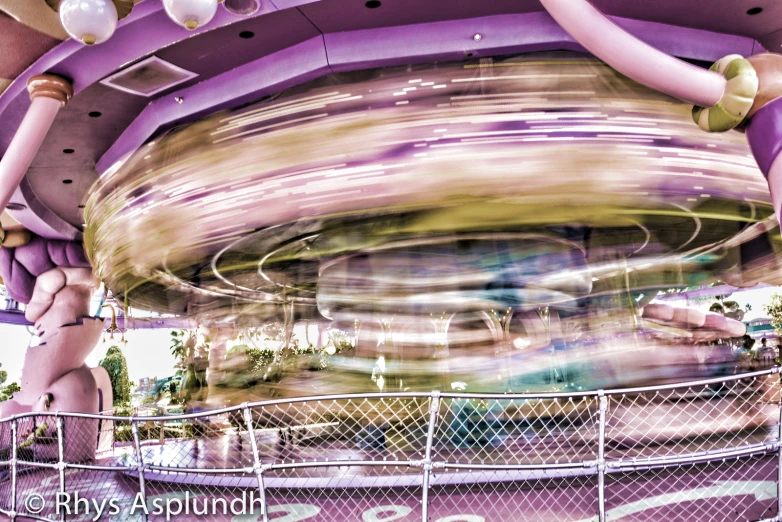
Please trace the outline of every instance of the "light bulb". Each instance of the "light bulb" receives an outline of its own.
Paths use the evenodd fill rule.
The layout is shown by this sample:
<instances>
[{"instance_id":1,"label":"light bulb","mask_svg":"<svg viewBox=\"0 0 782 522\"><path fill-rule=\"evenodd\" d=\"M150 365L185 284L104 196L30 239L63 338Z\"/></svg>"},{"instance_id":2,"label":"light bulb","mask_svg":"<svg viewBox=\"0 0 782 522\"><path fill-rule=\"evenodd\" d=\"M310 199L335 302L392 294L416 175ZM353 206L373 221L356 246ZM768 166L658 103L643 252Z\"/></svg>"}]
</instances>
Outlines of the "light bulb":
<instances>
[{"instance_id":1,"label":"light bulb","mask_svg":"<svg viewBox=\"0 0 782 522\"><path fill-rule=\"evenodd\" d=\"M62 24L67 33L73 38L87 45L99 44L109 39L115 31L118 19L118 15L115 5L111 0L61 0L59 7L59 13Z\"/></svg>"},{"instance_id":2,"label":"light bulb","mask_svg":"<svg viewBox=\"0 0 782 522\"><path fill-rule=\"evenodd\" d=\"M218 0L163 0L163 4L166 12L171 19L179 25L189 30L193 30L210 22L215 15L218 5Z\"/></svg>"}]
</instances>

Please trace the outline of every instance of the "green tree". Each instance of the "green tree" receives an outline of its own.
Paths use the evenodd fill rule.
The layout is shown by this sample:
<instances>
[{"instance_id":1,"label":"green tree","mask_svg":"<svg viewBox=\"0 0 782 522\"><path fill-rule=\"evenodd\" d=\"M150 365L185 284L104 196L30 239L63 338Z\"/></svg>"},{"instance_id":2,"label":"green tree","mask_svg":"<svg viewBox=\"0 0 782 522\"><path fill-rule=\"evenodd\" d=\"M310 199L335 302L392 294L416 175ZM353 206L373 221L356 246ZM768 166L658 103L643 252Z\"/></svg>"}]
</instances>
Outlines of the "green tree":
<instances>
[{"instance_id":1,"label":"green tree","mask_svg":"<svg viewBox=\"0 0 782 522\"><path fill-rule=\"evenodd\" d=\"M184 360L187 354L185 344L187 339L193 335L186 330L176 330L171 332L171 340L170 351L177 361L180 365Z\"/></svg>"},{"instance_id":2,"label":"green tree","mask_svg":"<svg viewBox=\"0 0 782 522\"><path fill-rule=\"evenodd\" d=\"M744 316L744 312L736 301L723 301L724 311L725 316L738 321L742 321Z\"/></svg>"},{"instance_id":3,"label":"green tree","mask_svg":"<svg viewBox=\"0 0 782 522\"><path fill-rule=\"evenodd\" d=\"M207 354L210 347L210 339L204 337L199 345L199 329L190 330L179 330L171 332L170 349L172 354L177 360L177 366L182 369L183 375L179 388L180 395L186 410L191 399L199 401L205 400L208 387L206 381L208 362Z\"/></svg>"},{"instance_id":4,"label":"green tree","mask_svg":"<svg viewBox=\"0 0 782 522\"><path fill-rule=\"evenodd\" d=\"M11 382L11 383L1 388L0 389L0 402L11 399L14 393L21 391L20 386L15 382Z\"/></svg>"},{"instance_id":5,"label":"green tree","mask_svg":"<svg viewBox=\"0 0 782 522\"><path fill-rule=\"evenodd\" d=\"M782 295L775 293L771 297L770 302L764 306L764 310L771 317L771 325L779 332L782 328Z\"/></svg>"},{"instance_id":6,"label":"green tree","mask_svg":"<svg viewBox=\"0 0 782 522\"><path fill-rule=\"evenodd\" d=\"M14 382L4 386L7 380L8 376L7 371L3 370L0 370L0 402L10 399L14 393L20 391L20 388L18 384ZM2 367L1 363L0 367Z\"/></svg>"},{"instance_id":7,"label":"green tree","mask_svg":"<svg viewBox=\"0 0 782 522\"><path fill-rule=\"evenodd\" d=\"M3 370L0 370L0 387L5 384L6 381L8 376L7 371ZM2 365L0 362L0 367L2 367Z\"/></svg>"},{"instance_id":8,"label":"green tree","mask_svg":"<svg viewBox=\"0 0 782 522\"><path fill-rule=\"evenodd\" d=\"M100 366L106 369L109 375L112 384L113 400L114 405L120 405L130 402L131 394L130 380L128 374L126 360L121 350L118 346L111 346L107 351L105 358L100 362Z\"/></svg>"}]
</instances>

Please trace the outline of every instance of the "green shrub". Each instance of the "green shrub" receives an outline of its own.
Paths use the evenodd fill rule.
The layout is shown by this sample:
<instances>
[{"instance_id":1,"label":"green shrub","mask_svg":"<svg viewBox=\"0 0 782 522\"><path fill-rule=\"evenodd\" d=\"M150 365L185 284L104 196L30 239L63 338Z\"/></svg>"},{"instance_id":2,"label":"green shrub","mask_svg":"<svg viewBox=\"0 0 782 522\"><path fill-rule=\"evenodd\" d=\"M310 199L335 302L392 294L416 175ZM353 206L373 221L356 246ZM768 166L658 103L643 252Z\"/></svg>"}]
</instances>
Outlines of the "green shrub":
<instances>
[{"instance_id":1,"label":"green shrub","mask_svg":"<svg viewBox=\"0 0 782 522\"><path fill-rule=\"evenodd\" d=\"M118 346L110 346L104 359L100 362L100 366L106 369L111 381L113 396L113 404L116 405L127 403L131 398L131 393L130 380L128 376L127 363L125 358L121 350Z\"/></svg>"}]
</instances>

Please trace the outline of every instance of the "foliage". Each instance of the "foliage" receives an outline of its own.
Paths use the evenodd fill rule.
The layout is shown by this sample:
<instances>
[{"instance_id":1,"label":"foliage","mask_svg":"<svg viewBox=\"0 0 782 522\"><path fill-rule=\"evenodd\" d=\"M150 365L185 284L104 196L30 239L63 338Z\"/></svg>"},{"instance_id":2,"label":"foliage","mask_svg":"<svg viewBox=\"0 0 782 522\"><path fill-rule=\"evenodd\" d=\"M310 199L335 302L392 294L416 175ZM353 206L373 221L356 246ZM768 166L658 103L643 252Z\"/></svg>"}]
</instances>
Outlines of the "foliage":
<instances>
[{"instance_id":1,"label":"foliage","mask_svg":"<svg viewBox=\"0 0 782 522\"><path fill-rule=\"evenodd\" d=\"M238 338L248 343L236 345L227 352L226 359L229 363L225 369L226 373L225 378L217 385L223 388L241 389L251 388L262 383L278 382L288 371L299 369L311 371L326 370L331 362L329 358L353 347L353 342L349 335L339 329L328 329L326 335L328 340L325 345L318 348L311 344L300 346L294 336L287 350L278 345L273 349L264 344L252 342L258 340L284 342L285 331L280 323L273 323L262 327L249 329L241 333Z\"/></svg>"},{"instance_id":2,"label":"foliage","mask_svg":"<svg viewBox=\"0 0 782 522\"><path fill-rule=\"evenodd\" d=\"M11 399L14 393L21 391L20 386L16 382L12 382L5 386L0 387L0 402L5 401Z\"/></svg>"},{"instance_id":3,"label":"foliage","mask_svg":"<svg viewBox=\"0 0 782 522\"><path fill-rule=\"evenodd\" d=\"M170 350L175 359L180 363L186 358L186 345L188 330L175 330L171 332L171 341Z\"/></svg>"},{"instance_id":4,"label":"foliage","mask_svg":"<svg viewBox=\"0 0 782 522\"><path fill-rule=\"evenodd\" d=\"M226 354L226 361L231 361L226 370L225 378L217 385L221 387L237 389L250 388L263 381L268 368L274 362L275 352L270 349L260 349L243 344L232 347Z\"/></svg>"},{"instance_id":5,"label":"foliage","mask_svg":"<svg viewBox=\"0 0 782 522\"><path fill-rule=\"evenodd\" d=\"M782 296L778 293L773 293L768 304L764 305L764 309L771 319L771 325L779 332L782 328Z\"/></svg>"},{"instance_id":6,"label":"foliage","mask_svg":"<svg viewBox=\"0 0 782 522\"><path fill-rule=\"evenodd\" d=\"M7 371L3 370L0 370L0 401L4 401L10 399L15 392L20 391L20 386L16 383L11 383L7 386L3 386L7 380L8 376ZM0 367L2 367L1 363Z\"/></svg>"},{"instance_id":7,"label":"foliage","mask_svg":"<svg viewBox=\"0 0 782 522\"><path fill-rule=\"evenodd\" d=\"M354 343L347 333L341 330L335 329L329 329L327 332L331 345L334 349L334 354L350 349L354 347ZM331 351L327 345L326 349L327 353L331 354Z\"/></svg>"},{"instance_id":8,"label":"foliage","mask_svg":"<svg viewBox=\"0 0 782 522\"><path fill-rule=\"evenodd\" d=\"M111 346L107 351L105 358L100 362L100 366L106 369L109 375L112 387L114 405L123 404L129 402L131 398L131 393L130 380L128 374L126 360L121 350L118 346Z\"/></svg>"},{"instance_id":9,"label":"foliage","mask_svg":"<svg viewBox=\"0 0 782 522\"><path fill-rule=\"evenodd\" d=\"M182 367L186 366L187 362L195 356L198 351L208 352L210 345L210 341L205 338L199 343L199 334L198 329L183 329L181 330L175 330L171 331L170 350L172 354Z\"/></svg>"},{"instance_id":10,"label":"foliage","mask_svg":"<svg viewBox=\"0 0 782 522\"><path fill-rule=\"evenodd\" d=\"M716 302L711 305L709 309L710 312L715 312L723 315L726 317L739 321L743 320L745 312L736 301L728 300L726 301Z\"/></svg>"},{"instance_id":11,"label":"foliage","mask_svg":"<svg viewBox=\"0 0 782 522\"><path fill-rule=\"evenodd\" d=\"M199 339L199 329L171 331L171 343L170 348L172 355L178 360L178 365L182 370L182 379L179 385L179 393L172 393L170 384L168 390L171 395L172 403L181 400L184 405L188 404L191 399L203 400L207 389L206 376L208 361L205 355L210 347L210 340L206 338Z\"/></svg>"},{"instance_id":12,"label":"foliage","mask_svg":"<svg viewBox=\"0 0 782 522\"><path fill-rule=\"evenodd\" d=\"M247 345L236 345L227 352L227 357L245 356L246 360L245 367L247 371L253 372L264 371L266 367L274 361L275 351L270 349L264 349L254 348Z\"/></svg>"},{"instance_id":13,"label":"foliage","mask_svg":"<svg viewBox=\"0 0 782 522\"><path fill-rule=\"evenodd\" d=\"M114 407L114 415L124 417L130 417L134 415L135 411L133 407L128 403L124 403Z\"/></svg>"},{"instance_id":14,"label":"foliage","mask_svg":"<svg viewBox=\"0 0 782 522\"><path fill-rule=\"evenodd\" d=\"M279 343L281 346L285 346L286 338L286 332L285 325L280 322L272 322L259 327L248 328L237 335L237 340L255 349L263 351L274 351L266 347L267 342ZM298 341L294 333L290 331L290 337L288 340L288 346L298 346Z\"/></svg>"},{"instance_id":15,"label":"foliage","mask_svg":"<svg viewBox=\"0 0 782 522\"><path fill-rule=\"evenodd\" d=\"M729 318L739 321L742 321L744 317L744 312L741 308L739 304L735 301L729 300L731 301L723 301L723 305L725 309L724 315Z\"/></svg>"},{"instance_id":16,"label":"foliage","mask_svg":"<svg viewBox=\"0 0 782 522\"><path fill-rule=\"evenodd\" d=\"M172 421L164 425L164 434L165 438L186 437L199 437L204 435L205 431L199 423L191 421L182 422ZM140 441L153 440L159 440L160 436L160 421L139 424L138 431ZM132 427L128 421L115 421L115 442L130 442L134 440L132 431Z\"/></svg>"}]
</instances>

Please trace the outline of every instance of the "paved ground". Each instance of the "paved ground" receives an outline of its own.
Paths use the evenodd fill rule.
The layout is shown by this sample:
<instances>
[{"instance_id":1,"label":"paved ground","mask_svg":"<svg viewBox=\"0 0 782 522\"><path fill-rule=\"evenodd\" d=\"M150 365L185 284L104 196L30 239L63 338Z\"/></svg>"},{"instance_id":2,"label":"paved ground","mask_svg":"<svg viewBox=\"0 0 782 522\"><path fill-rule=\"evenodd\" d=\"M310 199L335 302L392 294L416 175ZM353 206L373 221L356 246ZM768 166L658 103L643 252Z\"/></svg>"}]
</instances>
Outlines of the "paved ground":
<instances>
[{"instance_id":1,"label":"paved ground","mask_svg":"<svg viewBox=\"0 0 782 522\"><path fill-rule=\"evenodd\" d=\"M606 480L607 520L678 521L706 521L759 520L776 515L776 456L754 457L722 463L608 476ZM597 510L597 479L593 476L519 481L515 471L477 472L435 471L429 502L429 520L435 522L592 521ZM421 487L414 483L396 487L387 486L385 477L395 473L394 468L381 468L369 475L363 475L353 468L337 468L331 476L332 482L312 484L299 473L300 489L269 487L267 491L271 521L290 522L301 520L343 522L413 521L421 519ZM165 520L165 501L171 502L171 519L249 522L258 519L259 509L254 514L250 508L256 490L237 487L210 487L196 482L188 485L148 481L146 485L151 520ZM82 501L79 516L65 517L69 520L142 520L140 506L134 515L130 513L138 486L137 478L114 472L87 470L66 470L66 490L87 500L113 499L120 511L112 516L112 504L106 504L103 514L92 504L88 510ZM37 470L19 475L20 508L36 495L42 495L48 503L40 516L57 520L51 500L60 486L57 470ZM340 476L357 476L371 481L360 488L340 487ZM270 484L294 477L291 473L273 472L267 477ZM233 508L229 505L224 516L221 502L213 505L215 499L235 500ZM0 487L3 498L9 493L10 484L6 481Z\"/></svg>"}]
</instances>

